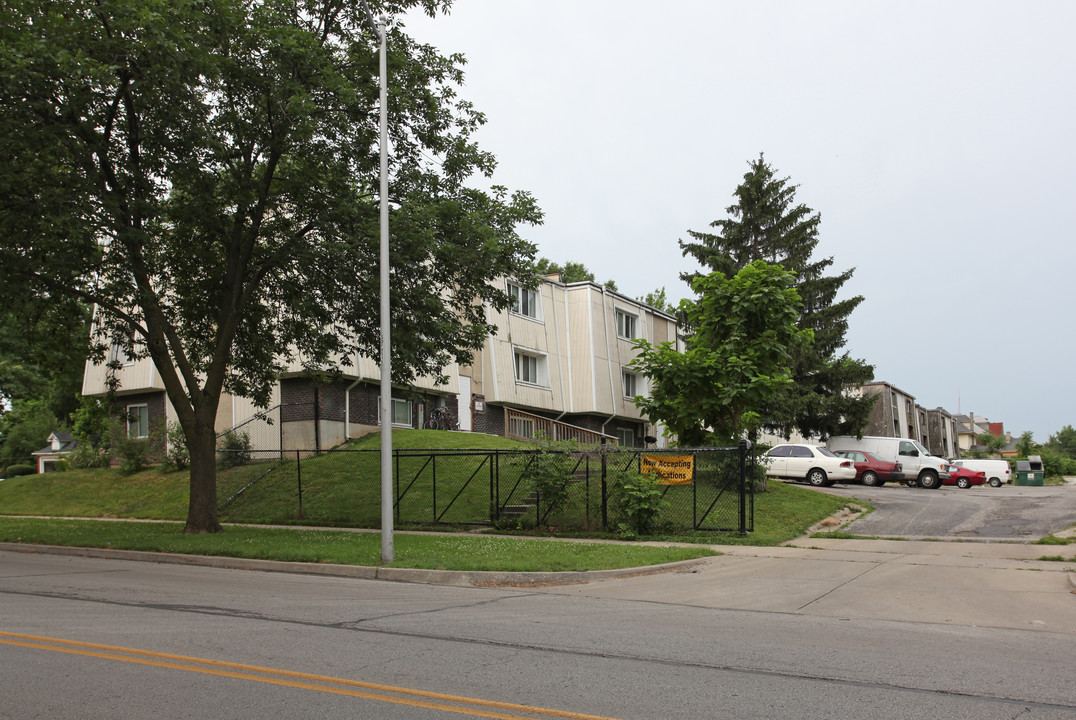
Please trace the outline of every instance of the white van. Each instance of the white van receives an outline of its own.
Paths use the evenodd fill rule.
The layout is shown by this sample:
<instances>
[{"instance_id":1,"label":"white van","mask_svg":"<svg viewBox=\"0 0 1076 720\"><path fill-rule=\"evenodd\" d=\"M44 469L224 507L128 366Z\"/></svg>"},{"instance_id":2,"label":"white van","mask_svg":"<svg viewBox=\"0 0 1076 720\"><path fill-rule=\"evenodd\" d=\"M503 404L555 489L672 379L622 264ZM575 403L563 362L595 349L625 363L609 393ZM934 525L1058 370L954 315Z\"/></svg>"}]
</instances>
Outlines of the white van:
<instances>
[{"instance_id":1,"label":"white van","mask_svg":"<svg viewBox=\"0 0 1076 720\"><path fill-rule=\"evenodd\" d=\"M832 451L841 451L854 450L870 452L882 459L900 463L909 485L917 484L927 489L936 489L949 479L948 468L950 464L947 460L933 455L917 441L905 438L866 436L859 438L848 436L834 436L827 441L827 447Z\"/></svg>"},{"instance_id":2,"label":"white van","mask_svg":"<svg viewBox=\"0 0 1076 720\"><path fill-rule=\"evenodd\" d=\"M1003 484L1012 482L1011 464L1006 460L988 459L961 459L951 462L955 466L963 467L976 472L980 471L984 472L988 482L993 487L999 487Z\"/></svg>"}]
</instances>

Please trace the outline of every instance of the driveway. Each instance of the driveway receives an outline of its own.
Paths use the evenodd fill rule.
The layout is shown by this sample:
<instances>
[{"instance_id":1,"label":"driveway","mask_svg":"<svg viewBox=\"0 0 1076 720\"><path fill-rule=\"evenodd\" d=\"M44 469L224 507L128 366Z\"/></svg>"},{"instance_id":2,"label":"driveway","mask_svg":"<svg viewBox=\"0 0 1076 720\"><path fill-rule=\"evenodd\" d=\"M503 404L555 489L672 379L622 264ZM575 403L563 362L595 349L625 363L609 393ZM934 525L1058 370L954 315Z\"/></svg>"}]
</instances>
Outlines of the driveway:
<instances>
[{"instance_id":1,"label":"driveway","mask_svg":"<svg viewBox=\"0 0 1076 720\"><path fill-rule=\"evenodd\" d=\"M888 484L879 488L854 485L843 485L819 490L835 495L860 498L871 503L876 510L850 524L844 531L859 535L907 538L976 539L1006 541L1033 541L1073 526L1076 522L1076 486L1021 487L1005 486L996 489L985 486L962 490L949 485L935 491Z\"/></svg>"}]
</instances>

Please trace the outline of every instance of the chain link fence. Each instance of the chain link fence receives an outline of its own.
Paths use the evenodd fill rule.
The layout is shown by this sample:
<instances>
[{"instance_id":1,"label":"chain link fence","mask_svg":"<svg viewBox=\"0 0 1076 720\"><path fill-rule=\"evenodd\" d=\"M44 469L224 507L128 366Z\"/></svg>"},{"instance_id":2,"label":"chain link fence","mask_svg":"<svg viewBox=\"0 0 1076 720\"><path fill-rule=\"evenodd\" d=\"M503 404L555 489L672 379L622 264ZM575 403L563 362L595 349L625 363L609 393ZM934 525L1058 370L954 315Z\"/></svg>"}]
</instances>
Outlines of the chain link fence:
<instances>
[{"instance_id":1,"label":"chain link fence","mask_svg":"<svg viewBox=\"0 0 1076 720\"><path fill-rule=\"evenodd\" d=\"M393 457L394 523L401 526L469 525L565 532L611 531L625 533L687 534L698 531L733 531L745 534L754 530L754 455L746 443L738 447L659 450L623 449L611 446L585 450L394 450ZM263 451L265 450L219 450L218 494L222 519L234 522L313 522L326 525L380 527L380 452L376 450L330 450L314 454L308 450Z\"/></svg>"}]
</instances>

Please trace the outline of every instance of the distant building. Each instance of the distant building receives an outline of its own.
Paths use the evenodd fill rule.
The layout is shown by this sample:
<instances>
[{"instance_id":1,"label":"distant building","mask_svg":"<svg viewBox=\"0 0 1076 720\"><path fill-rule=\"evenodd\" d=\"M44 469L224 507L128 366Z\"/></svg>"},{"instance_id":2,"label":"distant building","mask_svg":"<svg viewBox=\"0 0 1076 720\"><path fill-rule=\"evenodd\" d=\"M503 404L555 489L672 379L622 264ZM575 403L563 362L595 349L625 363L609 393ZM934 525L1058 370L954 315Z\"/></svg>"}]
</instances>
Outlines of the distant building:
<instances>
[{"instance_id":1,"label":"distant building","mask_svg":"<svg viewBox=\"0 0 1076 720\"><path fill-rule=\"evenodd\" d=\"M863 396L876 396L877 399L862 434L870 436L907 438L923 442L926 432L926 411L918 412L914 396L887 382L878 381L849 389L849 392Z\"/></svg>"},{"instance_id":2,"label":"distant building","mask_svg":"<svg viewBox=\"0 0 1076 720\"><path fill-rule=\"evenodd\" d=\"M1003 423L991 423L987 418L977 417L973 412L967 415L959 414L954 416L957 425L958 441L959 449L965 451L981 451L986 449L976 440L980 435L987 434L1002 436ZM992 432L995 426L999 432Z\"/></svg>"},{"instance_id":3,"label":"distant building","mask_svg":"<svg viewBox=\"0 0 1076 720\"><path fill-rule=\"evenodd\" d=\"M943 408L939 407L933 410L924 410L927 421L927 440L924 444L934 455L949 459L958 459L960 456L957 431L957 423L953 416Z\"/></svg>"},{"instance_id":4,"label":"distant building","mask_svg":"<svg viewBox=\"0 0 1076 720\"><path fill-rule=\"evenodd\" d=\"M50 445L32 453L37 462L38 473L43 473L55 471L59 463L77 447L78 442L70 433L54 432L47 437Z\"/></svg>"}]
</instances>

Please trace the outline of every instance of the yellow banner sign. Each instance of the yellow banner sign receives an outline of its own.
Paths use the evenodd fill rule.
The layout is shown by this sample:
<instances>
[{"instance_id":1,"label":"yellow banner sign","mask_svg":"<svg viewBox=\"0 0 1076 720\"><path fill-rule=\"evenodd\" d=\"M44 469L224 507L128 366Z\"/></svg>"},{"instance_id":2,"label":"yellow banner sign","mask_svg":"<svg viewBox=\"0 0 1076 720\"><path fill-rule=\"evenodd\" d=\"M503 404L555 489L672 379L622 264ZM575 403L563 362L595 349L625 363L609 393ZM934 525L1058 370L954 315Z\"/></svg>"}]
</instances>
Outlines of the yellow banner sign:
<instances>
[{"instance_id":1,"label":"yellow banner sign","mask_svg":"<svg viewBox=\"0 0 1076 720\"><path fill-rule=\"evenodd\" d=\"M670 455L649 455L643 454L641 458L641 473L657 476L659 484L670 485L691 484L693 480L693 455L674 456Z\"/></svg>"}]
</instances>

